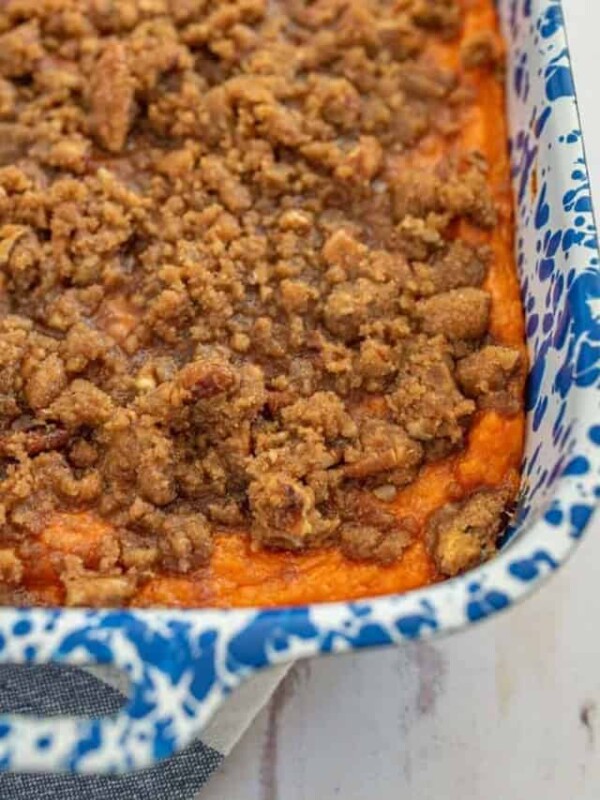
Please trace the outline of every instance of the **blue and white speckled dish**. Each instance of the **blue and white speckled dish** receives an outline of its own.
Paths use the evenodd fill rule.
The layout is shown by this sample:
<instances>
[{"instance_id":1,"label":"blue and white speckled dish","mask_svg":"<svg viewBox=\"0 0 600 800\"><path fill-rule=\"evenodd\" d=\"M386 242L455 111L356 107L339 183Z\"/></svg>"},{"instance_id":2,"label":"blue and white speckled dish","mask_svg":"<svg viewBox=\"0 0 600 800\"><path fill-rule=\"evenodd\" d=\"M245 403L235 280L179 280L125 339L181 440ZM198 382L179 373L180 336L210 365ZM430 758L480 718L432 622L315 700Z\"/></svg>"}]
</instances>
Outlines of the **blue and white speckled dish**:
<instances>
[{"instance_id":1,"label":"blue and white speckled dish","mask_svg":"<svg viewBox=\"0 0 600 800\"><path fill-rule=\"evenodd\" d=\"M147 766L185 746L200 730L227 694L260 668L293 659L427 637L460 629L498 612L523 598L568 558L588 525L600 491L600 269L590 194L560 0L499 0L498 5L510 53L508 77L513 172L518 205L518 253L532 366L528 399L529 422L522 505L517 521L498 558L467 575L423 590L353 603L337 603L275 610L205 611L0 610L0 660L27 663L112 664L125 670L132 683L131 701L117 717L99 719L0 717L0 769L113 773ZM531 171L537 170L537 197L531 193Z\"/></svg>"}]
</instances>

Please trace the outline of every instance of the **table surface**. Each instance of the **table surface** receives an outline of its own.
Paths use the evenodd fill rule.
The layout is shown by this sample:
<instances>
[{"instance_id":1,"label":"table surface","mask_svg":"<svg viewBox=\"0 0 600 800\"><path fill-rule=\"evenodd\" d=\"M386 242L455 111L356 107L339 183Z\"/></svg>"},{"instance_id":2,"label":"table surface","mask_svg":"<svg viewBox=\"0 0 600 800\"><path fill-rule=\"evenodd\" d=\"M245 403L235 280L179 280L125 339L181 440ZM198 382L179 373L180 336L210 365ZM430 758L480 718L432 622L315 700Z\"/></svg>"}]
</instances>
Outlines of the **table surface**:
<instances>
[{"instance_id":1,"label":"table surface","mask_svg":"<svg viewBox=\"0 0 600 800\"><path fill-rule=\"evenodd\" d=\"M437 797L463 800L541 798L548 800L597 800L600 796L600 648L597 621L600 611L600 539L592 532L574 558L544 590L519 607L483 626L436 643L306 662L294 668L202 795L204 800L405 800L432 800ZM600 64L600 3L595 0L563 0L567 21L595 195L600 204L600 103L596 94Z\"/></svg>"}]
</instances>

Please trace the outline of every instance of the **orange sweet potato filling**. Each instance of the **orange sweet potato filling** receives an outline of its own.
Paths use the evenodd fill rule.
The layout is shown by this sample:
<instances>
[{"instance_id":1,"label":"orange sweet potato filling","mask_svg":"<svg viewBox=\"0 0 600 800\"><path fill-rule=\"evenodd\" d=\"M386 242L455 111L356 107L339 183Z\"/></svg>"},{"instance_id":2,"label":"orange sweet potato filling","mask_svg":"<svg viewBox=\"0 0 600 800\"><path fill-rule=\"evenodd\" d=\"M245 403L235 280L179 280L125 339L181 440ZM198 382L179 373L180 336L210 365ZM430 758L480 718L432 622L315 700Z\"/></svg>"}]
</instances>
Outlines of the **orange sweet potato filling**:
<instances>
[{"instance_id":1,"label":"orange sweet potato filling","mask_svg":"<svg viewBox=\"0 0 600 800\"><path fill-rule=\"evenodd\" d=\"M413 483L399 492L393 506L400 517L412 517L421 533L397 563L387 566L349 561L338 549L322 549L305 553L254 551L245 532L217 534L215 553L209 566L183 576L166 575L154 577L140 587L130 603L135 606L222 607L270 606L342 600L400 592L433 583L440 579L423 539L425 524L432 513L449 502L460 500L480 488L509 484L517 492L524 437L524 414L504 416L495 411L480 411L472 427L464 452L427 466ZM499 210L499 222L491 233L462 222L460 236L491 246L495 255L484 287L492 294L491 333L499 343L523 348L524 328L513 250L513 221L503 89L500 83L488 70L471 70L464 80L475 91L477 99L466 113L458 146L465 151L480 150L490 163L489 183ZM57 551L81 557L87 567L96 567L111 536L111 525L88 512L73 514L54 514L35 546L28 545L24 583L35 601L46 605L64 601L64 589L52 566L50 554ZM463 0L464 37L482 28L498 30L492 0ZM428 136L411 156L424 164L434 162L451 147L457 148L456 139L451 145L439 136ZM430 57L442 65L460 69L460 42L436 42L430 45ZM503 46L497 32L497 47Z\"/></svg>"}]
</instances>

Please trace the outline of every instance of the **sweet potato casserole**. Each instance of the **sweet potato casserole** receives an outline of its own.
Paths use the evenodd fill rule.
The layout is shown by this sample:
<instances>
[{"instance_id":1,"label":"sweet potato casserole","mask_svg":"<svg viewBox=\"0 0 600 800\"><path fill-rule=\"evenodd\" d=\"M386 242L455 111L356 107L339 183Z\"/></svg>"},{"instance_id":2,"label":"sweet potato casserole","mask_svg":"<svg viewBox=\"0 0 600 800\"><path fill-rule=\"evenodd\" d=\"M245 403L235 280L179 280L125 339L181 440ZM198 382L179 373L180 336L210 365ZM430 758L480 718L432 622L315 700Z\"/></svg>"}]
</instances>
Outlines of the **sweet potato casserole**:
<instances>
[{"instance_id":1,"label":"sweet potato casserole","mask_svg":"<svg viewBox=\"0 0 600 800\"><path fill-rule=\"evenodd\" d=\"M517 491L523 432L523 384L526 368L522 316L512 246L512 209L504 116L503 49L491 0L7 0L0 4L0 554L1 602L13 604L122 605L263 605L342 599L403 590L455 575L491 556Z\"/></svg>"}]
</instances>

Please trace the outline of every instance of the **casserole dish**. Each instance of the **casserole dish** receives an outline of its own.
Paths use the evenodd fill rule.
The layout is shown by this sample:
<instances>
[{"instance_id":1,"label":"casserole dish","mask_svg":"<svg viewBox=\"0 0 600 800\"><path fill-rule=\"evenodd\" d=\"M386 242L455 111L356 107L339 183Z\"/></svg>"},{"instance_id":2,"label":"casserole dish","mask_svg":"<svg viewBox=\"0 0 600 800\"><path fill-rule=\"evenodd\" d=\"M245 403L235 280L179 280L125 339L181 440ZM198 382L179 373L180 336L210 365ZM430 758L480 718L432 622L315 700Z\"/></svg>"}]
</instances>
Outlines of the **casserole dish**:
<instances>
[{"instance_id":1,"label":"casserole dish","mask_svg":"<svg viewBox=\"0 0 600 800\"><path fill-rule=\"evenodd\" d=\"M505 1L498 4L509 51L508 82L512 156L518 217L517 240L532 366L528 400L529 430L520 512L496 560L451 582L406 594L363 601L266 610L214 611L125 611L5 610L0 613L2 659L15 662L111 663L127 672L132 685L130 702L117 718L41 720L11 717L0 721L0 762L5 769L115 772L144 767L184 746L200 729L224 697L258 669L300 657L399 642L456 630L510 606L564 561L590 520L597 493L599 428L594 424L597 406L597 330L593 303L599 292L596 240L569 61L558 2Z\"/></svg>"}]
</instances>

